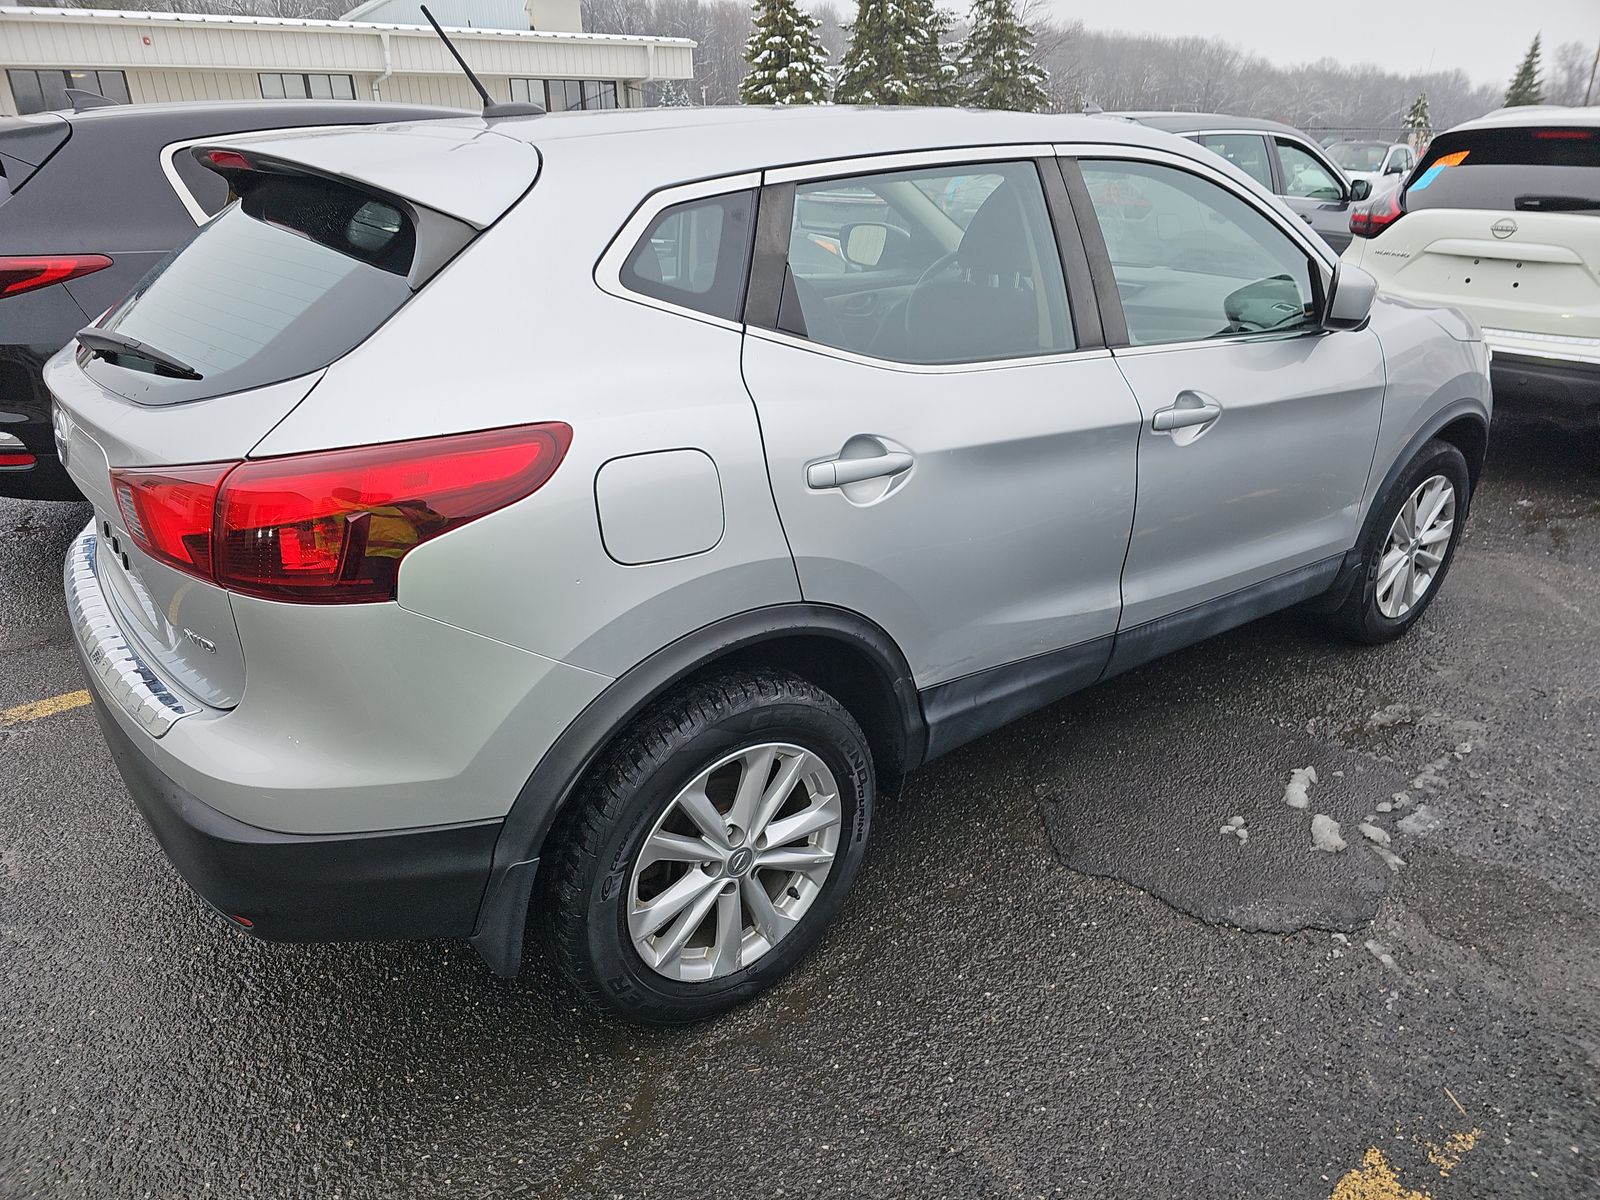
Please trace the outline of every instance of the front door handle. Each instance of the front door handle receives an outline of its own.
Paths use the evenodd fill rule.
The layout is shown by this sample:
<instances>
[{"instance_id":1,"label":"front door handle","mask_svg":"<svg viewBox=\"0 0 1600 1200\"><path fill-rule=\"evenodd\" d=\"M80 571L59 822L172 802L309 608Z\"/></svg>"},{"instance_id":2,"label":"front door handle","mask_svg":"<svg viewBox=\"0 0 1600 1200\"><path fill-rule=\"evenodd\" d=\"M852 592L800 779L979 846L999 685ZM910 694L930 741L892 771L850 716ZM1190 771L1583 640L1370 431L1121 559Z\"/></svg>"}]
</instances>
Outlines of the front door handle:
<instances>
[{"instance_id":1,"label":"front door handle","mask_svg":"<svg viewBox=\"0 0 1600 1200\"><path fill-rule=\"evenodd\" d=\"M897 475L909 469L913 464L913 457L908 453L891 452L875 456L862 458L840 458L808 465L806 474L808 486L813 489L824 490L867 480Z\"/></svg>"},{"instance_id":2,"label":"front door handle","mask_svg":"<svg viewBox=\"0 0 1600 1200\"><path fill-rule=\"evenodd\" d=\"M1175 404L1155 412L1152 418L1153 431L1165 432L1205 425L1217 419L1222 413L1221 405L1194 392L1185 392L1180 394Z\"/></svg>"}]
</instances>

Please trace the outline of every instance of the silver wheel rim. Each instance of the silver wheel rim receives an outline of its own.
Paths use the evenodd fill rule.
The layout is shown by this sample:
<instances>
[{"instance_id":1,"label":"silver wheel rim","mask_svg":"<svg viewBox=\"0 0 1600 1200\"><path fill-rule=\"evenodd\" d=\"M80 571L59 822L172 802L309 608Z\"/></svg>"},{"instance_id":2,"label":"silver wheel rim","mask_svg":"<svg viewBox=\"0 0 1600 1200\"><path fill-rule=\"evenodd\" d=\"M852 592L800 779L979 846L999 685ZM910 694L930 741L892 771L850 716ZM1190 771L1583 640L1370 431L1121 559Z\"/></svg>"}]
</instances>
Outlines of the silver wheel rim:
<instances>
[{"instance_id":1,"label":"silver wheel rim","mask_svg":"<svg viewBox=\"0 0 1600 1200\"><path fill-rule=\"evenodd\" d=\"M842 805L835 777L819 756L792 744L768 743L740 750L717 761L684 787L651 829L634 864L628 889L627 924L634 947L648 967L669 978L690 983L718 978L752 965L790 934L818 898L834 864L842 822Z\"/></svg>"},{"instance_id":2,"label":"silver wheel rim","mask_svg":"<svg viewBox=\"0 0 1600 1200\"><path fill-rule=\"evenodd\" d=\"M1435 475L1422 482L1412 493L1393 521L1377 573L1376 599L1380 612L1389 619L1401 619L1416 607L1429 592L1443 564L1454 527L1456 496L1452 483L1442 475Z\"/></svg>"}]
</instances>

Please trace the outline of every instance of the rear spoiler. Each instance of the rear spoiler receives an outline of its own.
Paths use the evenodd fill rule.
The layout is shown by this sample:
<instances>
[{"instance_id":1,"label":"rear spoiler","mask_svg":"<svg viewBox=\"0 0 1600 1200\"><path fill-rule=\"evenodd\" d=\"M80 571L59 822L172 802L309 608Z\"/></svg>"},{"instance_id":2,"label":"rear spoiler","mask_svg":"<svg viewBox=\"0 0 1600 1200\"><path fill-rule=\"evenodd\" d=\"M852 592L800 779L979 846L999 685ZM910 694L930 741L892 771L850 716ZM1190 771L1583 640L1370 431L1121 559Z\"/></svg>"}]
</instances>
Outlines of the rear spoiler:
<instances>
[{"instance_id":1,"label":"rear spoiler","mask_svg":"<svg viewBox=\"0 0 1600 1200\"><path fill-rule=\"evenodd\" d=\"M314 179L360 197L368 197L401 210L409 217L416 232L416 243L406 282L415 292L476 237L480 231L475 225L384 190L367 186L335 173L313 170L303 164L235 148L202 144L192 147L189 152L200 165L222 176L229 184L231 197L247 197L253 189L272 177L294 177Z\"/></svg>"},{"instance_id":2,"label":"rear spoiler","mask_svg":"<svg viewBox=\"0 0 1600 1200\"><path fill-rule=\"evenodd\" d=\"M480 118L425 120L396 124L253 133L205 144L202 151L230 150L262 169L308 173L398 199L461 220L479 230L489 227L529 190L540 172L540 154L530 142L491 131ZM214 170L219 167L203 158L199 160Z\"/></svg>"},{"instance_id":3,"label":"rear spoiler","mask_svg":"<svg viewBox=\"0 0 1600 1200\"><path fill-rule=\"evenodd\" d=\"M14 193L70 139L72 125L64 118L52 113L22 118L0 118L0 200Z\"/></svg>"}]
</instances>

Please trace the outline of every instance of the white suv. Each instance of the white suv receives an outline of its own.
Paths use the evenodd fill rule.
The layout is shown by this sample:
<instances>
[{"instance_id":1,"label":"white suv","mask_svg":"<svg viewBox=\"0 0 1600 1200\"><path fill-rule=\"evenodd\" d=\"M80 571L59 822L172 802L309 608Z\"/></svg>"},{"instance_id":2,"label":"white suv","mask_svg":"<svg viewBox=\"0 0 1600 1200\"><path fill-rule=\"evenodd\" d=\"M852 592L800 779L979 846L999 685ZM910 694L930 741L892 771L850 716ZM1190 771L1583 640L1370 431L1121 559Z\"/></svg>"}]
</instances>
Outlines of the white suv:
<instances>
[{"instance_id":1,"label":"white suv","mask_svg":"<svg viewBox=\"0 0 1600 1200\"><path fill-rule=\"evenodd\" d=\"M1387 295L1428 305L1451 305L1475 317L1493 354L1493 379L1497 398L1513 397L1557 416L1594 420L1600 375L1600 110L1535 106L1506 109L1439 135L1405 184L1351 215L1352 242L1342 258L1375 274Z\"/></svg>"}]
</instances>

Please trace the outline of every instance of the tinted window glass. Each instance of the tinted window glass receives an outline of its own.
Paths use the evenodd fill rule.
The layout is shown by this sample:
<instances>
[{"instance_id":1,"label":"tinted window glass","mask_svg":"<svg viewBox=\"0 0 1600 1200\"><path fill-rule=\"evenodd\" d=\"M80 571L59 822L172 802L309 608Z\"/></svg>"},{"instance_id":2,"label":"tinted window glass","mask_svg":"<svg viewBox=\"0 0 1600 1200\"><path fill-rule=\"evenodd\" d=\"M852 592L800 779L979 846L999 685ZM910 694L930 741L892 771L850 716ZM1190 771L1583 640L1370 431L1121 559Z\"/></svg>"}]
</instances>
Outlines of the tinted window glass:
<instances>
[{"instance_id":1,"label":"tinted window glass","mask_svg":"<svg viewBox=\"0 0 1600 1200\"><path fill-rule=\"evenodd\" d=\"M680 204L666 209L632 251L620 275L625 288L715 316L737 321L741 316L752 226L753 192L740 192Z\"/></svg>"},{"instance_id":2,"label":"tinted window glass","mask_svg":"<svg viewBox=\"0 0 1600 1200\"><path fill-rule=\"evenodd\" d=\"M1339 142L1327 147L1328 154L1337 165L1347 171L1366 172L1376 172L1381 169L1388 151L1388 144L1371 142Z\"/></svg>"},{"instance_id":3,"label":"tinted window glass","mask_svg":"<svg viewBox=\"0 0 1600 1200\"><path fill-rule=\"evenodd\" d=\"M1122 299L1130 340L1135 344L1169 343L1308 326L1316 322L1312 266L1306 254L1267 217L1235 194L1194 174L1171 167L1132 162L1083 162L1082 169Z\"/></svg>"},{"instance_id":4,"label":"tinted window glass","mask_svg":"<svg viewBox=\"0 0 1600 1200\"><path fill-rule=\"evenodd\" d=\"M1293 143L1280 140L1278 146L1284 179L1283 195L1292 197L1332 201L1343 199L1343 189L1340 183L1321 162L1304 149Z\"/></svg>"},{"instance_id":5,"label":"tinted window glass","mask_svg":"<svg viewBox=\"0 0 1600 1200\"><path fill-rule=\"evenodd\" d=\"M785 289L779 311L779 328L822 344L869 356L922 364L978 362L1060 353L1073 348L1066 288L1038 174L1032 162L939 167L801 184L796 190Z\"/></svg>"},{"instance_id":6,"label":"tinted window glass","mask_svg":"<svg viewBox=\"0 0 1600 1200\"><path fill-rule=\"evenodd\" d=\"M173 165L184 187L207 215L214 215L225 207L232 198L228 183L222 176L202 166L186 151L180 150L173 155Z\"/></svg>"},{"instance_id":7,"label":"tinted window glass","mask_svg":"<svg viewBox=\"0 0 1600 1200\"><path fill-rule=\"evenodd\" d=\"M129 356L84 360L95 379L114 390L139 389L142 402L167 403L265 385L326 366L368 336L411 295L406 278L414 253L415 231L410 217L395 206L350 188L317 180L269 175L255 177L239 204L226 210L153 270L100 322L102 327L134 338L191 366L204 377L198 381L162 377L149 363Z\"/></svg>"},{"instance_id":8,"label":"tinted window glass","mask_svg":"<svg viewBox=\"0 0 1600 1200\"><path fill-rule=\"evenodd\" d=\"M1201 145L1226 159L1271 191L1273 187L1266 140L1264 136L1235 134L1203 135L1198 139Z\"/></svg>"},{"instance_id":9,"label":"tinted window glass","mask_svg":"<svg viewBox=\"0 0 1600 1200\"><path fill-rule=\"evenodd\" d=\"M1593 212L1600 210L1600 128L1559 127L1481 130L1442 135L1429 146L1420 173L1405 191L1406 209L1459 208L1499 210Z\"/></svg>"}]
</instances>

